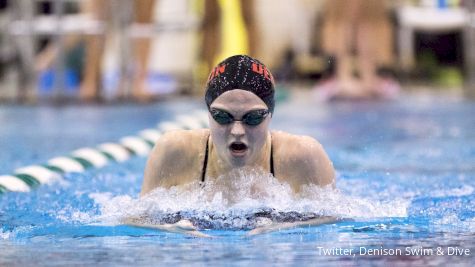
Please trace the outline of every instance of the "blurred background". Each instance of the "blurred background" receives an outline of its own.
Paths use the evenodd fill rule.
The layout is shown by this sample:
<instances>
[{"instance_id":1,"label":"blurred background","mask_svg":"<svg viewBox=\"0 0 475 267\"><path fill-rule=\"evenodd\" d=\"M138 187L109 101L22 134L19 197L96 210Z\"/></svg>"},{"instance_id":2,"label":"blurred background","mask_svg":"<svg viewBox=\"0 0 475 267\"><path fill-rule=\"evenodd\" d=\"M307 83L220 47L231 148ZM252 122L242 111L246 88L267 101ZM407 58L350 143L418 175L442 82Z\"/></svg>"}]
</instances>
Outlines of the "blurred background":
<instances>
[{"instance_id":1,"label":"blurred background","mask_svg":"<svg viewBox=\"0 0 475 267\"><path fill-rule=\"evenodd\" d=\"M269 67L279 83L279 91L304 90L315 91L323 101L335 98L395 98L399 93L412 90L451 91L470 96L475 95L475 0L403 0L395 1L373 0L332 1L318 0L44 0L0 0L0 103L28 103L113 102L117 101L150 102L182 95L202 97L207 77L211 67L228 56L236 54L248 54L259 59Z\"/></svg>"}]
</instances>

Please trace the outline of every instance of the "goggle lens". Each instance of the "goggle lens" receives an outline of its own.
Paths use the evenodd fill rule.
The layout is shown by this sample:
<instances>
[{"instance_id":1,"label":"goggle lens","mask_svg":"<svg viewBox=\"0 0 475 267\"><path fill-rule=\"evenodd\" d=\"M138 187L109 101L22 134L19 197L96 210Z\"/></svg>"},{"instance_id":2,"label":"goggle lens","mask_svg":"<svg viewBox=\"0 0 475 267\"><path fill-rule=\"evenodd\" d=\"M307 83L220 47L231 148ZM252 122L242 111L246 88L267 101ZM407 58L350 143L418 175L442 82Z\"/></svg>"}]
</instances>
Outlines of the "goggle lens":
<instances>
[{"instance_id":1,"label":"goggle lens","mask_svg":"<svg viewBox=\"0 0 475 267\"><path fill-rule=\"evenodd\" d=\"M249 112L244 115L243 114L242 120L235 120L233 116L227 112L222 110L216 109L211 109L210 111L211 115L215 121L219 124L224 125L229 124L235 121L241 121L245 124L251 126L255 126L260 124L266 118L270 111L266 110L254 110Z\"/></svg>"}]
</instances>

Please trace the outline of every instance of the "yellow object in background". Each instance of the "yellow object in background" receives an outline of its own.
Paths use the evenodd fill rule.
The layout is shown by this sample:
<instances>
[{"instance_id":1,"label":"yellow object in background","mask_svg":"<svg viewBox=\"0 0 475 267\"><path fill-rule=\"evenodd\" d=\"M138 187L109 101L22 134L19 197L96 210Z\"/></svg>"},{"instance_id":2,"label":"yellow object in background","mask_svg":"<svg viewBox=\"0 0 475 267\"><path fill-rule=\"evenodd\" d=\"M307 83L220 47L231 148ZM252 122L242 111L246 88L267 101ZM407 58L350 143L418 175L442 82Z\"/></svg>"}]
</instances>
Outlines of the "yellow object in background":
<instances>
[{"instance_id":1,"label":"yellow object in background","mask_svg":"<svg viewBox=\"0 0 475 267\"><path fill-rule=\"evenodd\" d=\"M215 60L215 65L230 56L238 54L249 54L249 49L248 36L247 31L242 14L241 0L220 0L218 1L221 12L221 49Z\"/></svg>"}]
</instances>

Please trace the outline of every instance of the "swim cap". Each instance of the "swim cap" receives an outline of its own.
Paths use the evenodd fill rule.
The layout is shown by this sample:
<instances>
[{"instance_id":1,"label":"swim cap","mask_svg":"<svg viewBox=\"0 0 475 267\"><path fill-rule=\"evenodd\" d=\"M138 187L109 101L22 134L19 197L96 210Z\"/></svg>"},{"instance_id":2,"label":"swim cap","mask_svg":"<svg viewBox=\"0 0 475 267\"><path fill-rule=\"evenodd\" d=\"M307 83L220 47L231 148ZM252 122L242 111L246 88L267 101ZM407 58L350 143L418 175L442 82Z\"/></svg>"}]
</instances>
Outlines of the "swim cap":
<instances>
[{"instance_id":1,"label":"swim cap","mask_svg":"<svg viewBox=\"0 0 475 267\"><path fill-rule=\"evenodd\" d=\"M273 112L274 108L274 83L273 76L264 64L255 59L245 55L235 55L226 59L217 65L211 72L209 76L206 88L205 99L208 109L215 99L225 92L235 89L242 89L253 93L261 99L267 106L270 112Z\"/></svg>"}]
</instances>

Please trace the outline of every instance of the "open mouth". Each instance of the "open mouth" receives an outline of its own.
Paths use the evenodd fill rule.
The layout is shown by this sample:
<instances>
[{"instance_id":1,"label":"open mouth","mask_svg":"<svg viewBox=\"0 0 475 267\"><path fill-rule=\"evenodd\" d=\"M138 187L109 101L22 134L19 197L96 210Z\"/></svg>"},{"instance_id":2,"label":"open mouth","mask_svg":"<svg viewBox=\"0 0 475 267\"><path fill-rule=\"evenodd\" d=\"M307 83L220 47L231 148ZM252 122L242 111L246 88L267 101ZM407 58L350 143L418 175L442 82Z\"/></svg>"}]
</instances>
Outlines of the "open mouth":
<instances>
[{"instance_id":1,"label":"open mouth","mask_svg":"<svg viewBox=\"0 0 475 267\"><path fill-rule=\"evenodd\" d=\"M246 144L239 142L234 142L230 145L230 149L233 154L241 154L245 153L248 148Z\"/></svg>"}]
</instances>

